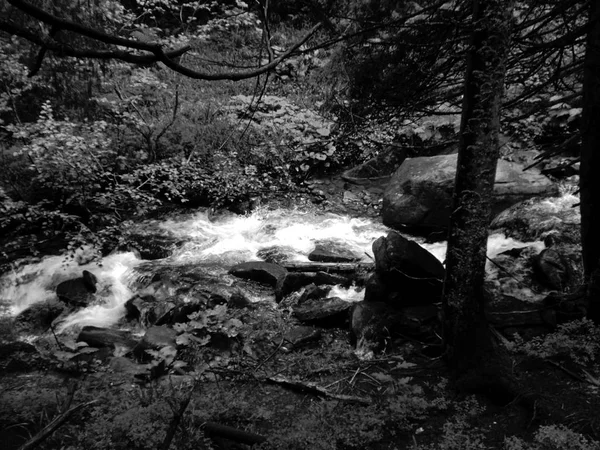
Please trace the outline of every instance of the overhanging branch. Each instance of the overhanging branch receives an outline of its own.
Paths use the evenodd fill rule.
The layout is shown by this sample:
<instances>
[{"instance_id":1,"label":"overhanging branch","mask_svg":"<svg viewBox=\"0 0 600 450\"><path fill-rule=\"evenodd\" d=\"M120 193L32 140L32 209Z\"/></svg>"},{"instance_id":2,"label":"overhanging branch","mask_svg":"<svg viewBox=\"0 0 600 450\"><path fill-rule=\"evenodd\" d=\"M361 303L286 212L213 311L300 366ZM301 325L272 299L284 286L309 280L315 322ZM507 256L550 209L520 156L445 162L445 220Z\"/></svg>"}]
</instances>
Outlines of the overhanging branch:
<instances>
[{"instance_id":1,"label":"overhanging branch","mask_svg":"<svg viewBox=\"0 0 600 450\"><path fill-rule=\"evenodd\" d=\"M0 21L0 30L24 38L44 49L51 50L60 55L86 58L103 59L114 59L140 65L145 65L161 62L172 70L190 78L206 80L229 80L236 81L255 77L273 70L276 66L296 52L300 47L310 39L321 26L321 23L315 26L300 40L277 58L262 66L245 70L216 73L203 72L191 69L180 64L174 59L189 51L192 47L186 46L175 50L165 51L161 43L149 43L115 36L56 16L32 4L22 0L6 0L13 6L19 9L29 16L49 25L54 29L69 31L99 42L128 49L147 52L141 55L118 49L112 50L77 49L51 39L47 36L41 36L24 28L16 26L8 21Z\"/></svg>"}]
</instances>

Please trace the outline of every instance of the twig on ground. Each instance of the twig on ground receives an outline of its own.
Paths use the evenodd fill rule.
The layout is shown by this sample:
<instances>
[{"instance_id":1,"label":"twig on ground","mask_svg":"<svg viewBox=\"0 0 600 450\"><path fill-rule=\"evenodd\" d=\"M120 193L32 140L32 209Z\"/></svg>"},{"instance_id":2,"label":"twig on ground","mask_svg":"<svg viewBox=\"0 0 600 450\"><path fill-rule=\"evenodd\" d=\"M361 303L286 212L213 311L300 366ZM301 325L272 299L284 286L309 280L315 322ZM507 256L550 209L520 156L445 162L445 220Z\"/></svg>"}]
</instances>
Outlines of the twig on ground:
<instances>
[{"instance_id":1,"label":"twig on ground","mask_svg":"<svg viewBox=\"0 0 600 450\"><path fill-rule=\"evenodd\" d=\"M171 421L164 440L161 447L162 450L168 450L175 435L176 431L191 400L195 384L194 384L189 391L185 398L181 403L179 409L175 411L173 417Z\"/></svg>"},{"instance_id":2,"label":"twig on ground","mask_svg":"<svg viewBox=\"0 0 600 450\"><path fill-rule=\"evenodd\" d=\"M266 358L255 367L254 372L255 373L267 362L277 353L282 346L285 340L286 339L282 337L281 341L275 350Z\"/></svg>"},{"instance_id":3,"label":"twig on ground","mask_svg":"<svg viewBox=\"0 0 600 450\"><path fill-rule=\"evenodd\" d=\"M19 450L29 450L36 447L49 437L52 433L69 420L72 415L79 410L91 405L97 403L97 399L89 402L80 404L73 407L54 418L53 420L28 441L19 448Z\"/></svg>"},{"instance_id":4,"label":"twig on ground","mask_svg":"<svg viewBox=\"0 0 600 450\"><path fill-rule=\"evenodd\" d=\"M291 389L301 392L323 397L346 401L359 403L365 405L371 405L371 399L362 397L330 393L324 388L319 386L314 383L291 380L280 376L278 377L271 377L267 378L267 381L274 384L278 384Z\"/></svg>"}]
</instances>

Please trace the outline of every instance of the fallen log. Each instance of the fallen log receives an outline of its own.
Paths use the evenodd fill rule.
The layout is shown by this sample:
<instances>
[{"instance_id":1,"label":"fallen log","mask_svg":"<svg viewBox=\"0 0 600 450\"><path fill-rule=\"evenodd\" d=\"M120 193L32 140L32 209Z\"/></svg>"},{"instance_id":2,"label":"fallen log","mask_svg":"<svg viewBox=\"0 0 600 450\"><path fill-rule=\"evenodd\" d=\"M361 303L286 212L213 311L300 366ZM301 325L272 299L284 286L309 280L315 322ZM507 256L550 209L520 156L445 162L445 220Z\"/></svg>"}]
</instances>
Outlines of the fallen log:
<instances>
[{"instance_id":1,"label":"fallen log","mask_svg":"<svg viewBox=\"0 0 600 450\"><path fill-rule=\"evenodd\" d=\"M345 263L306 262L289 263L290 262L282 264L284 268L291 272L353 272L361 270L368 271L373 270L375 265L371 262Z\"/></svg>"},{"instance_id":2,"label":"fallen log","mask_svg":"<svg viewBox=\"0 0 600 450\"><path fill-rule=\"evenodd\" d=\"M488 321L497 328L502 328L520 326L537 326L541 325L551 327L556 326L556 311L549 309L537 309L533 310L500 312L490 312L486 313Z\"/></svg>"},{"instance_id":3,"label":"fallen log","mask_svg":"<svg viewBox=\"0 0 600 450\"><path fill-rule=\"evenodd\" d=\"M266 437L253 433L212 422L206 422L203 426L205 432L209 435L216 436L237 442L248 445L260 444L266 441Z\"/></svg>"}]
</instances>

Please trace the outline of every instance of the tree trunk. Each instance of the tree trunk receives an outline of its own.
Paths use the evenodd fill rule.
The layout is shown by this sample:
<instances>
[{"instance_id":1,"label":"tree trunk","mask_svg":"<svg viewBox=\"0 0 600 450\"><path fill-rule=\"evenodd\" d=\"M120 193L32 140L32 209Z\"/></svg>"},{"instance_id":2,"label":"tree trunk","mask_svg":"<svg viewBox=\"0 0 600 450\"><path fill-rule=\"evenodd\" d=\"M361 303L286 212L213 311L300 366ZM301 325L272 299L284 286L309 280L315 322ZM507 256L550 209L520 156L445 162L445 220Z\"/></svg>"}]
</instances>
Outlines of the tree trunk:
<instances>
[{"instance_id":1,"label":"tree trunk","mask_svg":"<svg viewBox=\"0 0 600 450\"><path fill-rule=\"evenodd\" d=\"M600 150L600 2L591 0L589 15L590 28L587 37L584 65L583 96L583 107L581 131L582 138L580 176L582 253L583 259L585 281L588 285L588 294L589 302L588 317L600 324Z\"/></svg>"},{"instance_id":2,"label":"tree trunk","mask_svg":"<svg viewBox=\"0 0 600 450\"><path fill-rule=\"evenodd\" d=\"M498 135L500 126L499 113L502 96L510 31L512 3L499 0L473 0L473 19L474 27L467 59L457 172L449 232L443 302L444 320L444 337L447 359L459 387L477 391L500 388L496 376L501 374L502 358L498 357L483 311L485 266L488 232L491 216L491 200L499 151Z\"/></svg>"}]
</instances>

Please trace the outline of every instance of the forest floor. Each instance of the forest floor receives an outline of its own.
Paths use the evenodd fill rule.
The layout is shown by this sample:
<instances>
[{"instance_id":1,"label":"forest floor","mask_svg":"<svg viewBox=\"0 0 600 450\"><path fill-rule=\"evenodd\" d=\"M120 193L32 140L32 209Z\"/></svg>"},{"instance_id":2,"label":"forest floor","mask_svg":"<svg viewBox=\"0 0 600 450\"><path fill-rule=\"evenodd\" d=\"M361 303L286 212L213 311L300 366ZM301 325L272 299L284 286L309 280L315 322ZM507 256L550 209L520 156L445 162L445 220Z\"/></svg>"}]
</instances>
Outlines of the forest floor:
<instances>
[{"instance_id":1,"label":"forest floor","mask_svg":"<svg viewBox=\"0 0 600 450\"><path fill-rule=\"evenodd\" d=\"M323 328L318 339L294 347L285 336L301 325L292 315L290 305L263 301L241 309L229 309L226 319L238 319L243 325L238 336L224 344L198 348L189 345L180 356L194 371L178 370L165 375L137 365L110 350L66 361L56 357L54 338L51 334L36 343L36 353L27 348L1 347L0 442L3 449L16 449L54 423L61 425L45 437L37 448L50 449L250 448L275 449L591 449L599 448L600 424L596 413L600 405L598 370L593 358L582 360L576 346L568 353L529 355L513 352L513 372L528 399L535 398L534 404L508 398L504 405L491 402L487 396L460 396L453 391L435 334L423 337L389 336L384 351L369 359L360 359L347 328ZM321 182L328 191L328 208L348 190L339 182ZM594 349L584 337L583 355ZM568 335L557 333L553 339L557 344ZM167 433L174 426L174 437ZM332 186L342 187L334 192Z\"/></svg>"}]
</instances>

